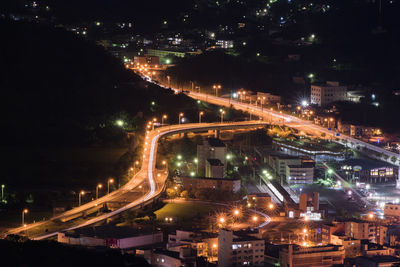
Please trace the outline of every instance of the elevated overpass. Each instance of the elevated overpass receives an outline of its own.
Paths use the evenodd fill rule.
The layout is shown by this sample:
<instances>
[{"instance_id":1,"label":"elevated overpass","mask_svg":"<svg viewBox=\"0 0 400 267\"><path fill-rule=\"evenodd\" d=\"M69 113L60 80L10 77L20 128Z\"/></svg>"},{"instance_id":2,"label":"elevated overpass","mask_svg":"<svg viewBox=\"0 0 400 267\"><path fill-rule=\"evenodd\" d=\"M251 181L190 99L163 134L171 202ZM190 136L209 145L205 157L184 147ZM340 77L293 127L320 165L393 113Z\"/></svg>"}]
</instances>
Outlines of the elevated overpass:
<instances>
[{"instance_id":1,"label":"elevated overpass","mask_svg":"<svg viewBox=\"0 0 400 267\"><path fill-rule=\"evenodd\" d=\"M161 127L151 131L146 131L142 165L140 170L129 182L119 189L103 197L80 206L54 217L49 220L24 226L9 230L4 234L14 234L44 226L46 223L57 220L61 221L66 220L71 217L74 219L85 216L89 212L95 211L104 205L108 202L127 203L120 208L108 213L102 214L91 219L70 227L62 228L54 232L38 235L33 238L39 240L55 236L60 231L72 230L93 224L110 218L130 209L137 208L150 203L156 198L159 197L165 188L165 182L168 176L167 170L157 170L156 166L157 146L159 138L173 134L185 132L192 132L212 130L247 128L256 127L261 127L267 125L267 122L259 121L246 121L242 122L208 123L199 123L172 125ZM143 191L137 189L142 186Z\"/></svg>"}]
</instances>

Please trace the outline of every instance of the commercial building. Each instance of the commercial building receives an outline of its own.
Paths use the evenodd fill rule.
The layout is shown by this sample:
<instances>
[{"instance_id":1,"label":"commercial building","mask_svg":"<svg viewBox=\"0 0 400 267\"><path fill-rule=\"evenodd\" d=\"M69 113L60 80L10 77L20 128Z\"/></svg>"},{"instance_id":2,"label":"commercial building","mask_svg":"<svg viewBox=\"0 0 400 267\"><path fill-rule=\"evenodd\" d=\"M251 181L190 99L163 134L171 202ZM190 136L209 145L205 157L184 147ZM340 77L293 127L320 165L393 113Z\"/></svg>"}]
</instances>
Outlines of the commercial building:
<instances>
[{"instance_id":1,"label":"commercial building","mask_svg":"<svg viewBox=\"0 0 400 267\"><path fill-rule=\"evenodd\" d=\"M282 267L297 267L320 266L330 266L343 264L345 255L344 246L331 245L311 247L303 247L296 245L291 244L286 247L281 248L279 255L280 263Z\"/></svg>"},{"instance_id":2,"label":"commercial building","mask_svg":"<svg viewBox=\"0 0 400 267\"><path fill-rule=\"evenodd\" d=\"M386 203L385 206L384 211L384 215L387 216L400 217L400 204Z\"/></svg>"},{"instance_id":3,"label":"commercial building","mask_svg":"<svg viewBox=\"0 0 400 267\"><path fill-rule=\"evenodd\" d=\"M376 243L382 245L386 243L388 227L384 226L377 223L361 221L354 220L345 222L345 235L357 239L363 239L367 240L372 243Z\"/></svg>"},{"instance_id":4,"label":"commercial building","mask_svg":"<svg viewBox=\"0 0 400 267\"><path fill-rule=\"evenodd\" d=\"M209 262L216 262L218 259L218 240L217 235L213 235L202 233L197 233L188 231L176 230L176 233L168 235L167 249L171 251L175 251L179 252L180 247L190 247L195 253L196 257L206 257Z\"/></svg>"},{"instance_id":5,"label":"commercial building","mask_svg":"<svg viewBox=\"0 0 400 267\"><path fill-rule=\"evenodd\" d=\"M289 184L312 184L314 180L314 163L304 163L300 165L287 165L286 168L286 182Z\"/></svg>"},{"instance_id":6,"label":"commercial building","mask_svg":"<svg viewBox=\"0 0 400 267\"><path fill-rule=\"evenodd\" d=\"M158 56L150 56L147 55L143 56L135 56L134 58L134 62L133 62L136 66L137 64L141 65L146 65L146 64L150 67L155 67L155 66L160 64Z\"/></svg>"},{"instance_id":7,"label":"commercial building","mask_svg":"<svg viewBox=\"0 0 400 267\"><path fill-rule=\"evenodd\" d=\"M213 178L191 177L181 177L182 184L184 189L187 190L207 190L216 189L224 191L231 192L235 193L239 191L241 187L241 180L239 179L221 178Z\"/></svg>"},{"instance_id":8,"label":"commercial building","mask_svg":"<svg viewBox=\"0 0 400 267\"><path fill-rule=\"evenodd\" d=\"M301 160L299 157L286 155L282 154L270 154L268 157L268 165L272 167L271 168L275 170L277 174L281 176L282 178L286 178L286 168L288 165L295 166L301 165Z\"/></svg>"},{"instance_id":9,"label":"commercial building","mask_svg":"<svg viewBox=\"0 0 400 267\"><path fill-rule=\"evenodd\" d=\"M277 95L270 94L270 93L261 92L257 92L257 100L259 104L265 104L277 103L281 103L281 97Z\"/></svg>"},{"instance_id":10,"label":"commercial building","mask_svg":"<svg viewBox=\"0 0 400 267\"><path fill-rule=\"evenodd\" d=\"M224 165L222 166L226 166L226 160L227 148L226 146L220 139L216 138L209 138L206 140L204 140L202 145L198 145L197 148L197 161L198 159L197 168L197 173L201 176L205 174L205 168L207 159L218 159Z\"/></svg>"},{"instance_id":11,"label":"commercial building","mask_svg":"<svg viewBox=\"0 0 400 267\"><path fill-rule=\"evenodd\" d=\"M164 267L169 267L192 266L196 266L196 257L193 250L188 247L180 247L179 252L161 249L157 249L153 251L148 250L144 252L144 257L151 266Z\"/></svg>"},{"instance_id":12,"label":"commercial building","mask_svg":"<svg viewBox=\"0 0 400 267\"><path fill-rule=\"evenodd\" d=\"M345 86L341 86L340 87L339 82L327 81L326 84L312 84L311 87L311 104L314 104L320 106L325 106L333 102L338 101L346 101L347 99L347 87Z\"/></svg>"},{"instance_id":13,"label":"commercial building","mask_svg":"<svg viewBox=\"0 0 400 267\"><path fill-rule=\"evenodd\" d=\"M223 178L225 173L225 167L223 163L218 159L208 159L206 160L205 171L205 177L210 178Z\"/></svg>"},{"instance_id":14,"label":"commercial building","mask_svg":"<svg viewBox=\"0 0 400 267\"><path fill-rule=\"evenodd\" d=\"M254 194L249 194L247 195L247 199L248 205L249 203L252 208L254 207L258 208L265 209L269 206L268 205L272 203L271 201L271 197L269 194L265 193L252 193Z\"/></svg>"},{"instance_id":15,"label":"commercial building","mask_svg":"<svg viewBox=\"0 0 400 267\"><path fill-rule=\"evenodd\" d=\"M255 266L263 266L265 245L264 240L260 239L250 236L240 236L236 235L231 231L224 229L219 230L218 243L218 267L244 266L242 265Z\"/></svg>"},{"instance_id":16,"label":"commercial building","mask_svg":"<svg viewBox=\"0 0 400 267\"><path fill-rule=\"evenodd\" d=\"M339 235L344 234L345 230L345 223L333 222L331 223L322 225L321 230L321 240L323 244L332 244L333 240L332 236L335 235Z\"/></svg>"},{"instance_id":17,"label":"commercial building","mask_svg":"<svg viewBox=\"0 0 400 267\"><path fill-rule=\"evenodd\" d=\"M234 41L232 40L217 40L216 43L216 47L219 48L226 49L233 48L234 46Z\"/></svg>"},{"instance_id":18,"label":"commercial building","mask_svg":"<svg viewBox=\"0 0 400 267\"><path fill-rule=\"evenodd\" d=\"M398 176L399 169L398 167L386 162L373 160L369 159L350 159L343 162L341 168L343 170L344 174L348 180L353 180L368 183L396 183Z\"/></svg>"},{"instance_id":19,"label":"commercial building","mask_svg":"<svg viewBox=\"0 0 400 267\"><path fill-rule=\"evenodd\" d=\"M101 226L81 228L70 231L57 233L58 242L72 245L91 246L100 246L124 249L137 247L160 243L163 241L163 232L147 232L143 230L137 230L130 227L116 227L105 225L107 226Z\"/></svg>"},{"instance_id":20,"label":"commercial building","mask_svg":"<svg viewBox=\"0 0 400 267\"><path fill-rule=\"evenodd\" d=\"M202 53L201 50L192 51L188 51L168 50L151 49L147 49L147 55L150 56L154 56L159 57L160 63L163 64L171 64L171 58L176 57L183 58L187 55L185 54L190 54L197 55Z\"/></svg>"}]
</instances>

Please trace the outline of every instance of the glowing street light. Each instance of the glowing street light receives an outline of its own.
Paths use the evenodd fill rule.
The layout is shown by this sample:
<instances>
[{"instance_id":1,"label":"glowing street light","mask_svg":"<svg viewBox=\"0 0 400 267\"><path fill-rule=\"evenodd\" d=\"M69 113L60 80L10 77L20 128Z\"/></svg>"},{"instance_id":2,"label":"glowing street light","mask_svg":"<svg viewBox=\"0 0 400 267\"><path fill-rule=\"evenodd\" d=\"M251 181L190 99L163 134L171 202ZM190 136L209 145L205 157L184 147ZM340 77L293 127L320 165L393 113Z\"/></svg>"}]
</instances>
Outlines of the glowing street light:
<instances>
[{"instance_id":1,"label":"glowing street light","mask_svg":"<svg viewBox=\"0 0 400 267\"><path fill-rule=\"evenodd\" d=\"M98 199L99 188L100 190L102 188L102 184L98 184L96 188L96 199Z\"/></svg>"},{"instance_id":2,"label":"glowing street light","mask_svg":"<svg viewBox=\"0 0 400 267\"><path fill-rule=\"evenodd\" d=\"M116 125L120 127L123 127L124 123L124 121L119 119L119 120L116 121Z\"/></svg>"},{"instance_id":3,"label":"glowing street light","mask_svg":"<svg viewBox=\"0 0 400 267\"><path fill-rule=\"evenodd\" d=\"M111 182L112 184L114 181L114 179L113 178L109 178L107 182L107 194L111 193L110 192L109 187Z\"/></svg>"},{"instance_id":4,"label":"glowing street light","mask_svg":"<svg viewBox=\"0 0 400 267\"><path fill-rule=\"evenodd\" d=\"M235 216L238 216L240 213L239 209L235 209L233 213L234 213Z\"/></svg>"},{"instance_id":5,"label":"glowing street light","mask_svg":"<svg viewBox=\"0 0 400 267\"><path fill-rule=\"evenodd\" d=\"M82 190L83 191L79 192L78 201L79 199L79 206L81 206L81 196L85 194L86 193Z\"/></svg>"},{"instance_id":6,"label":"glowing street light","mask_svg":"<svg viewBox=\"0 0 400 267\"><path fill-rule=\"evenodd\" d=\"M223 110L219 111L221 112L221 123L223 123L223 116L225 113L225 111Z\"/></svg>"},{"instance_id":7,"label":"glowing street light","mask_svg":"<svg viewBox=\"0 0 400 267\"><path fill-rule=\"evenodd\" d=\"M375 217L373 213L369 213L368 216L369 219L374 219L374 217Z\"/></svg>"},{"instance_id":8,"label":"glowing street light","mask_svg":"<svg viewBox=\"0 0 400 267\"><path fill-rule=\"evenodd\" d=\"M220 217L219 220L219 222L222 223L220 224L225 223L225 218L224 217Z\"/></svg>"},{"instance_id":9,"label":"glowing street light","mask_svg":"<svg viewBox=\"0 0 400 267\"><path fill-rule=\"evenodd\" d=\"M28 209L24 209L22 212L22 226L25 226L24 219L25 214L28 213Z\"/></svg>"},{"instance_id":10,"label":"glowing street light","mask_svg":"<svg viewBox=\"0 0 400 267\"><path fill-rule=\"evenodd\" d=\"M179 120L179 124L181 124L181 117L185 116L184 115L183 113L179 113L178 120Z\"/></svg>"},{"instance_id":11,"label":"glowing street light","mask_svg":"<svg viewBox=\"0 0 400 267\"><path fill-rule=\"evenodd\" d=\"M203 110L202 112L201 110L199 113L199 123L201 123L201 119L204 114Z\"/></svg>"},{"instance_id":12,"label":"glowing street light","mask_svg":"<svg viewBox=\"0 0 400 267\"><path fill-rule=\"evenodd\" d=\"M257 216L253 216L252 218L253 222L257 222L258 221L258 217Z\"/></svg>"},{"instance_id":13,"label":"glowing street light","mask_svg":"<svg viewBox=\"0 0 400 267\"><path fill-rule=\"evenodd\" d=\"M1 202L4 202L4 190L5 186L3 183L1 186Z\"/></svg>"},{"instance_id":14,"label":"glowing street light","mask_svg":"<svg viewBox=\"0 0 400 267\"><path fill-rule=\"evenodd\" d=\"M215 84L214 83L213 88L215 91L215 95L218 96L218 90L221 89L221 85L217 84Z\"/></svg>"},{"instance_id":15,"label":"glowing street light","mask_svg":"<svg viewBox=\"0 0 400 267\"><path fill-rule=\"evenodd\" d=\"M274 209L274 204L272 203L270 203L268 207L270 208L268 209L272 209L270 210Z\"/></svg>"},{"instance_id":16,"label":"glowing street light","mask_svg":"<svg viewBox=\"0 0 400 267\"><path fill-rule=\"evenodd\" d=\"M167 119L167 115L163 115L162 118L162 125L164 125L164 120Z\"/></svg>"}]
</instances>

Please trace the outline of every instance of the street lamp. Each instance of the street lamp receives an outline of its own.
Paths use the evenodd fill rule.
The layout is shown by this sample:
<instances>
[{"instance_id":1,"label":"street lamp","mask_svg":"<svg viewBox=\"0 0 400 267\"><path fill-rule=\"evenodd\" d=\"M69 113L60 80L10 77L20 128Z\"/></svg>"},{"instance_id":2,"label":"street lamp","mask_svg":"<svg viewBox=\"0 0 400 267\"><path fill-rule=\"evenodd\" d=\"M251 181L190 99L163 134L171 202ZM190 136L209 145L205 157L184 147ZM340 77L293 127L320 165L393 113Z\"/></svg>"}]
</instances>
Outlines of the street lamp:
<instances>
[{"instance_id":1,"label":"street lamp","mask_svg":"<svg viewBox=\"0 0 400 267\"><path fill-rule=\"evenodd\" d=\"M221 123L223 123L223 116L225 113L225 111L223 110L221 110Z\"/></svg>"},{"instance_id":2,"label":"street lamp","mask_svg":"<svg viewBox=\"0 0 400 267\"><path fill-rule=\"evenodd\" d=\"M214 84L213 87L214 90L215 88L215 95L218 96L218 90L221 89L221 85L218 85Z\"/></svg>"},{"instance_id":3,"label":"street lamp","mask_svg":"<svg viewBox=\"0 0 400 267\"><path fill-rule=\"evenodd\" d=\"M103 185L102 184L98 184L96 187L96 199L100 198L99 197L99 189L103 187Z\"/></svg>"},{"instance_id":4,"label":"street lamp","mask_svg":"<svg viewBox=\"0 0 400 267\"><path fill-rule=\"evenodd\" d=\"M162 125L164 125L164 120L167 119L167 115L163 115L162 118Z\"/></svg>"},{"instance_id":5,"label":"street lamp","mask_svg":"<svg viewBox=\"0 0 400 267\"><path fill-rule=\"evenodd\" d=\"M81 196L85 194L86 193L82 190L83 191L79 192L78 201L79 199L79 206L81 206Z\"/></svg>"},{"instance_id":6,"label":"street lamp","mask_svg":"<svg viewBox=\"0 0 400 267\"><path fill-rule=\"evenodd\" d=\"M179 113L178 120L179 120L179 124L181 124L181 117L185 116L184 115L183 113Z\"/></svg>"},{"instance_id":7,"label":"street lamp","mask_svg":"<svg viewBox=\"0 0 400 267\"><path fill-rule=\"evenodd\" d=\"M5 186L3 183L1 186L1 202L4 202L4 190Z\"/></svg>"},{"instance_id":8,"label":"street lamp","mask_svg":"<svg viewBox=\"0 0 400 267\"><path fill-rule=\"evenodd\" d=\"M253 216L253 218L252 218L254 222L257 222L258 221L258 217L257 216Z\"/></svg>"},{"instance_id":9,"label":"street lamp","mask_svg":"<svg viewBox=\"0 0 400 267\"><path fill-rule=\"evenodd\" d=\"M225 221L225 218L224 217L220 217L219 220L219 221L222 225Z\"/></svg>"},{"instance_id":10,"label":"street lamp","mask_svg":"<svg viewBox=\"0 0 400 267\"><path fill-rule=\"evenodd\" d=\"M166 167L167 162L164 160L163 159L162 164L164 167L165 169Z\"/></svg>"},{"instance_id":11,"label":"street lamp","mask_svg":"<svg viewBox=\"0 0 400 267\"><path fill-rule=\"evenodd\" d=\"M199 113L199 123L201 123L201 119L204 114L203 110L202 112L201 110Z\"/></svg>"},{"instance_id":12,"label":"street lamp","mask_svg":"<svg viewBox=\"0 0 400 267\"><path fill-rule=\"evenodd\" d=\"M24 218L26 213L28 213L28 209L24 209L22 212L22 226L26 226L25 225L24 219L26 218Z\"/></svg>"},{"instance_id":13,"label":"street lamp","mask_svg":"<svg viewBox=\"0 0 400 267\"><path fill-rule=\"evenodd\" d=\"M274 208L274 204L272 203L269 204L269 209L273 210L272 209Z\"/></svg>"},{"instance_id":14,"label":"street lamp","mask_svg":"<svg viewBox=\"0 0 400 267\"><path fill-rule=\"evenodd\" d=\"M110 183L113 183L114 181L113 177L112 179L111 177L109 180L108 178L107 185L107 194L111 193L110 192L109 187Z\"/></svg>"}]
</instances>

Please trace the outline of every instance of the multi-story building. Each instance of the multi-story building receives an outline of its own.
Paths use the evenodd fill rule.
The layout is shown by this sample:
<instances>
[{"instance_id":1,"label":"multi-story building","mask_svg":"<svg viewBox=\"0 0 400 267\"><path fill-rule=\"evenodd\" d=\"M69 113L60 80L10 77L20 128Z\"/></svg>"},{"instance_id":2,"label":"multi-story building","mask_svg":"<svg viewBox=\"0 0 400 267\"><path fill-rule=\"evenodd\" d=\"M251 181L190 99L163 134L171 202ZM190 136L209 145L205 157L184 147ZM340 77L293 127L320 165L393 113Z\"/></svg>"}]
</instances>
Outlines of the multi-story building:
<instances>
[{"instance_id":1,"label":"multi-story building","mask_svg":"<svg viewBox=\"0 0 400 267\"><path fill-rule=\"evenodd\" d=\"M286 155L280 154L270 154L268 158L268 163L271 167L271 168L275 170L277 174L281 176L282 178L286 178L286 167L289 165L296 166L301 165L301 160L299 157Z\"/></svg>"},{"instance_id":2,"label":"multi-story building","mask_svg":"<svg viewBox=\"0 0 400 267\"><path fill-rule=\"evenodd\" d=\"M159 61L159 57L157 56L150 56L144 55L146 56L135 56L134 59L134 64L137 65L137 64L142 65L146 65L146 64L150 67L155 67L155 66L160 64Z\"/></svg>"},{"instance_id":3,"label":"multi-story building","mask_svg":"<svg viewBox=\"0 0 400 267\"><path fill-rule=\"evenodd\" d=\"M343 246L333 245L320 246L312 247L304 247L296 245L291 244L281 249L279 255L280 263L282 267L297 267L320 266L327 266L340 265L344 263L345 252Z\"/></svg>"},{"instance_id":4,"label":"multi-story building","mask_svg":"<svg viewBox=\"0 0 400 267\"><path fill-rule=\"evenodd\" d=\"M265 245L264 240L260 239L250 236L239 236L235 235L232 231L222 229L219 231L218 242L218 266L220 267L241 266L245 265L252 266L263 266Z\"/></svg>"},{"instance_id":5,"label":"multi-story building","mask_svg":"<svg viewBox=\"0 0 400 267\"><path fill-rule=\"evenodd\" d=\"M322 225L321 230L321 240L323 244L332 244L333 240L332 239L332 235L340 234L344 234L345 224L343 223L333 222L330 224L326 224Z\"/></svg>"},{"instance_id":6,"label":"multi-story building","mask_svg":"<svg viewBox=\"0 0 400 267\"><path fill-rule=\"evenodd\" d=\"M311 104L315 104L319 106L325 106L333 102L338 101L346 101L347 99L347 87L345 86L340 86L338 82L327 81L326 84L315 84L311 85Z\"/></svg>"},{"instance_id":7,"label":"multi-story building","mask_svg":"<svg viewBox=\"0 0 400 267\"><path fill-rule=\"evenodd\" d=\"M314 179L314 164L312 163L308 164L304 163L300 165L286 165L286 180L288 184L312 184Z\"/></svg>"},{"instance_id":8,"label":"multi-story building","mask_svg":"<svg viewBox=\"0 0 400 267\"><path fill-rule=\"evenodd\" d=\"M384 210L384 214L385 216L389 216L400 217L400 204L388 203L386 203L385 206Z\"/></svg>"},{"instance_id":9,"label":"multi-story building","mask_svg":"<svg viewBox=\"0 0 400 267\"><path fill-rule=\"evenodd\" d=\"M163 240L163 232L149 232L139 231L130 227L114 227L107 225L105 226L87 227L58 233L58 242L74 245L89 246L89 247L96 246L100 246L124 249L137 247L161 243Z\"/></svg>"},{"instance_id":10,"label":"multi-story building","mask_svg":"<svg viewBox=\"0 0 400 267\"><path fill-rule=\"evenodd\" d=\"M248 205L249 203L251 207L255 207L265 209L269 206L268 205L272 203L271 201L271 197L269 194L265 193L252 193L254 194L249 194L247 195L247 199Z\"/></svg>"},{"instance_id":11,"label":"multi-story building","mask_svg":"<svg viewBox=\"0 0 400 267\"><path fill-rule=\"evenodd\" d=\"M264 104L277 103L281 103L281 97L279 96L268 93L261 92L257 92L257 100L259 104Z\"/></svg>"},{"instance_id":12,"label":"multi-story building","mask_svg":"<svg viewBox=\"0 0 400 267\"><path fill-rule=\"evenodd\" d=\"M211 262L217 261L218 257L218 250L217 248L218 244L218 240L217 236L210 235L204 236L204 235L188 231L176 230L176 234L169 234L168 239L167 250L179 252L181 247L189 247L194 250L197 257L204 257L208 258Z\"/></svg>"},{"instance_id":13,"label":"multi-story building","mask_svg":"<svg viewBox=\"0 0 400 267\"><path fill-rule=\"evenodd\" d=\"M189 190L207 190L218 189L224 191L231 192L235 193L239 191L241 187L241 179L221 178L213 178L193 177L181 177L182 184L184 189Z\"/></svg>"},{"instance_id":14,"label":"multi-story building","mask_svg":"<svg viewBox=\"0 0 400 267\"><path fill-rule=\"evenodd\" d=\"M368 240L373 243L381 244L381 245L386 243L387 235L387 227L379 224L371 222L359 221L353 220L355 221L351 221L345 222L345 235L357 239L364 239Z\"/></svg>"},{"instance_id":15,"label":"multi-story building","mask_svg":"<svg viewBox=\"0 0 400 267\"><path fill-rule=\"evenodd\" d=\"M226 166L226 160L227 148L226 146L220 139L216 138L209 138L206 140L204 140L202 145L198 145L197 148L197 161L198 159L197 168L197 173L202 177L205 173L206 160L209 159L219 159L223 166Z\"/></svg>"},{"instance_id":16,"label":"multi-story building","mask_svg":"<svg viewBox=\"0 0 400 267\"><path fill-rule=\"evenodd\" d=\"M210 159L210 158L206 160L205 171L205 177L210 178L223 178L225 174L225 167L223 163L218 159Z\"/></svg>"},{"instance_id":17,"label":"multi-story building","mask_svg":"<svg viewBox=\"0 0 400 267\"><path fill-rule=\"evenodd\" d=\"M216 47L224 49L233 48L234 46L234 41L232 40L217 40L216 43Z\"/></svg>"}]
</instances>

